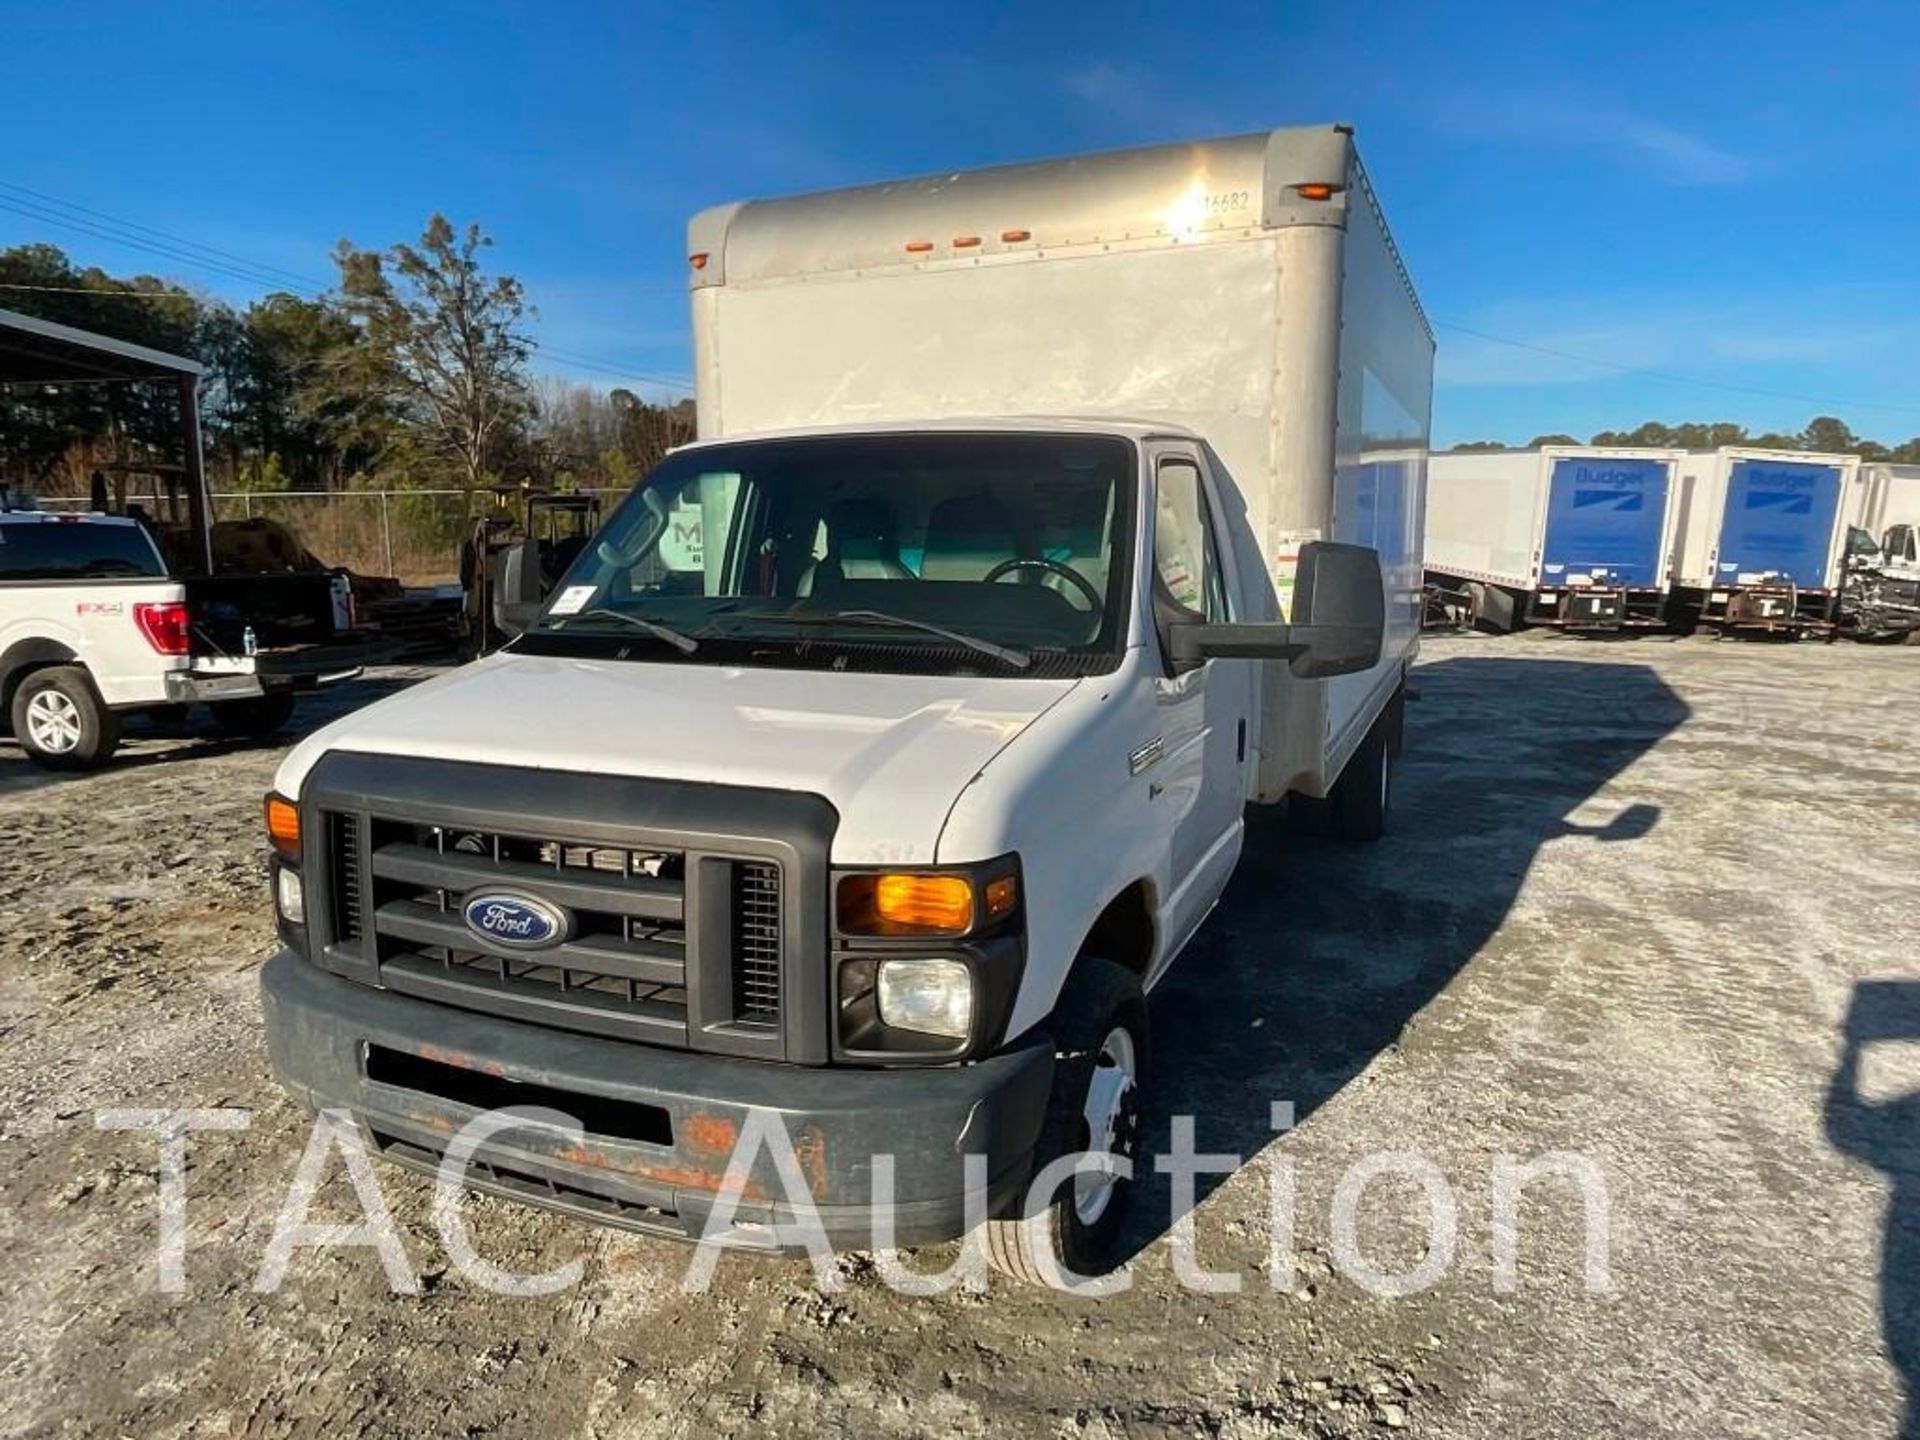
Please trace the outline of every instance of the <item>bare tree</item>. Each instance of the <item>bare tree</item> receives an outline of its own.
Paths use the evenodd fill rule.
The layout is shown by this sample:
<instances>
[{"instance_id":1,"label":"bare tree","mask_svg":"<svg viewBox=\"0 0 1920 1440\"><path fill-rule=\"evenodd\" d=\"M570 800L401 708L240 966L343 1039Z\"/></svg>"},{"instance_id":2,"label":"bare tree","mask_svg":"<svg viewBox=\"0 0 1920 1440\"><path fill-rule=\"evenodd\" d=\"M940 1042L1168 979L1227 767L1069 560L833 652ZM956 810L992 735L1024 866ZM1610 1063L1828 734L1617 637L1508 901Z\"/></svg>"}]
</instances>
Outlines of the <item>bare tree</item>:
<instances>
[{"instance_id":1,"label":"bare tree","mask_svg":"<svg viewBox=\"0 0 1920 1440\"><path fill-rule=\"evenodd\" d=\"M360 250L343 240L334 253L340 272L339 305L360 330L363 343L336 351L337 361L315 382L323 394L351 397L358 404L405 422L389 431L394 443L423 450L427 459L449 465L465 487L476 488L498 478L500 465L530 413L532 403L524 369L533 344L522 331L526 308L521 283L512 277L484 275L477 256L491 244L474 224L459 232L440 214L433 215L417 247L399 243L386 252Z\"/></svg>"}]
</instances>

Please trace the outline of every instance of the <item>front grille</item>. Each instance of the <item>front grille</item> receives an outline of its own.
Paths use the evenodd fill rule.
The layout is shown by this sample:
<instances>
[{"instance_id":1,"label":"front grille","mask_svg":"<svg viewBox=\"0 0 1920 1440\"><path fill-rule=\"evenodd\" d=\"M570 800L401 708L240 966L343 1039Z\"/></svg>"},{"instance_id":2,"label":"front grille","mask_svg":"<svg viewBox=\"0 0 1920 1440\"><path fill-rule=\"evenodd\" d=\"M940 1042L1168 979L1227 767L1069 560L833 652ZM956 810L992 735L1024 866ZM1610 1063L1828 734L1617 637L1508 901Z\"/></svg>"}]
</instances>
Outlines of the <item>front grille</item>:
<instances>
[{"instance_id":1,"label":"front grille","mask_svg":"<svg viewBox=\"0 0 1920 1440\"><path fill-rule=\"evenodd\" d=\"M732 901L735 1004L740 1023L753 1026L778 1026L781 999L780 940L780 872L775 865L739 862L732 867Z\"/></svg>"},{"instance_id":2,"label":"front grille","mask_svg":"<svg viewBox=\"0 0 1920 1440\"><path fill-rule=\"evenodd\" d=\"M683 853L575 843L568 840L416 823L375 816L371 818L372 930L381 982L392 988L472 1008L502 1012L587 1032L684 1044L687 1034ZM474 890L507 887L566 908L574 923L567 940L538 950L517 952L470 931L462 914L463 899Z\"/></svg>"},{"instance_id":3,"label":"front grille","mask_svg":"<svg viewBox=\"0 0 1920 1440\"><path fill-rule=\"evenodd\" d=\"M359 816L349 813L335 813L327 817L328 854L332 870L332 906L335 934L344 940L357 941L361 935L363 896L359 847Z\"/></svg>"},{"instance_id":4,"label":"front grille","mask_svg":"<svg viewBox=\"0 0 1920 1440\"><path fill-rule=\"evenodd\" d=\"M309 781L310 832L327 859L310 912L309 944L314 960L337 975L440 1004L592 1035L763 1058L826 1064L828 1053L825 896L834 812L818 797L683 783L337 753L324 757ZM539 946L516 946L467 926L467 901L493 889L563 912L563 933ZM797 973L818 982L796 989Z\"/></svg>"}]
</instances>

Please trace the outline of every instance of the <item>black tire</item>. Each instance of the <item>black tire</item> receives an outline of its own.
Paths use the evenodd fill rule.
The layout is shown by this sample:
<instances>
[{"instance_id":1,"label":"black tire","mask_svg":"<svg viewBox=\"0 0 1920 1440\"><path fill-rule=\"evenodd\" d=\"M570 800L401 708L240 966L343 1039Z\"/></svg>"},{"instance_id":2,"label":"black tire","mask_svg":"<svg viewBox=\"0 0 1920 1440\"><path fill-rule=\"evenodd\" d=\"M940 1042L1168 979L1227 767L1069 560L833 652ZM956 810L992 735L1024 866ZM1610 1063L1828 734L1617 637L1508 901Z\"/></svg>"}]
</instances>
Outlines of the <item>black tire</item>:
<instances>
[{"instance_id":1,"label":"black tire","mask_svg":"<svg viewBox=\"0 0 1920 1440\"><path fill-rule=\"evenodd\" d=\"M1346 842L1365 843L1380 840L1386 831L1391 798L1392 760L1398 749L1404 713L1404 687L1388 703L1347 764L1327 800L1325 813L1330 836Z\"/></svg>"},{"instance_id":2,"label":"black tire","mask_svg":"<svg viewBox=\"0 0 1920 1440\"><path fill-rule=\"evenodd\" d=\"M1116 1069L1108 1054L1111 1036L1123 1031L1131 1053L1134 1082L1122 1095L1112 1152L1137 1164L1140 1146L1139 1100L1148 1071L1149 1035L1146 1007L1138 976L1111 961L1088 957L1079 961L1056 1007L1056 1064L1053 1085L1035 1156L1034 1175L1054 1161L1092 1148L1086 1110L1095 1076ZM1035 1246L1036 1237L1043 1237L1065 1278L1098 1276L1109 1271L1132 1198L1133 1181L1115 1178L1102 1208L1089 1220L1076 1203L1076 1177L1070 1176L1049 1195L1024 1194L1014 1215L988 1221L986 1239L987 1259L997 1271L1027 1283L1046 1285L1052 1281Z\"/></svg>"},{"instance_id":3,"label":"black tire","mask_svg":"<svg viewBox=\"0 0 1920 1440\"><path fill-rule=\"evenodd\" d=\"M292 692L280 691L243 699L215 702L209 706L216 723L223 732L233 736L262 737L274 733L287 723L293 712L295 702Z\"/></svg>"},{"instance_id":4,"label":"black tire","mask_svg":"<svg viewBox=\"0 0 1920 1440\"><path fill-rule=\"evenodd\" d=\"M28 675L15 690L10 711L14 735L30 760L46 769L83 770L103 764L115 751L120 741L120 718L104 704L86 671L78 666L65 665L43 668Z\"/></svg>"}]
</instances>

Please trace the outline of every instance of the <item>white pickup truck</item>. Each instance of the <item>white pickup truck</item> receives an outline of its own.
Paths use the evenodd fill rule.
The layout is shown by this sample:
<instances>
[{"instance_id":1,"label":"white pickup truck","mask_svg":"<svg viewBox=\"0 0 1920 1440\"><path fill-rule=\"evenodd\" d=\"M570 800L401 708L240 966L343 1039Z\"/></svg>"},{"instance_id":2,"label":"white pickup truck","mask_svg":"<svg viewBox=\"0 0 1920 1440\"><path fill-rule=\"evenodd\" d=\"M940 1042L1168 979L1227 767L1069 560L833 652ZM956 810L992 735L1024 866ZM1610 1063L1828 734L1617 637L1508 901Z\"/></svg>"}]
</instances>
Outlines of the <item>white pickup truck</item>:
<instances>
[{"instance_id":1,"label":"white pickup truck","mask_svg":"<svg viewBox=\"0 0 1920 1440\"><path fill-rule=\"evenodd\" d=\"M1338 837L1381 833L1417 629L1432 340L1345 129L1324 126L709 210L690 229L701 442L670 455L616 510L526 629L505 651L355 713L293 750L267 803L283 949L262 972L270 1053L277 1075L308 1104L349 1109L387 1158L432 1168L463 1124L495 1106L541 1104L579 1119L577 1134L526 1125L483 1144L470 1184L643 1231L767 1246L873 1244L878 1212L906 1244L956 1236L968 1218L964 1160L984 1161L989 1253L1009 1273L1046 1279L1042 1246L1079 1274L1101 1268L1122 1222L1150 1058L1146 997L1212 910L1236 864L1247 803L1292 800ZM783 1122L805 1182L797 1196L764 1150L736 1194L720 1194L735 1142L768 1112ZM893 1196L872 1191L880 1154L893 1156Z\"/></svg>"},{"instance_id":2,"label":"white pickup truck","mask_svg":"<svg viewBox=\"0 0 1920 1440\"><path fill-rule=\"evenodd\" d=\"M206 702L220 727L234 734L266 734L286 723L297 689L359 673L353 658L336 644L347 618L344 580L327 575L172 577L149 533L133 518L0 508L0 708L27 757L48 768L79 769L106 762L119 744L122 715ZM301 643L283 646L288 601L299 600Z\"/></svg>"}]
</instances>

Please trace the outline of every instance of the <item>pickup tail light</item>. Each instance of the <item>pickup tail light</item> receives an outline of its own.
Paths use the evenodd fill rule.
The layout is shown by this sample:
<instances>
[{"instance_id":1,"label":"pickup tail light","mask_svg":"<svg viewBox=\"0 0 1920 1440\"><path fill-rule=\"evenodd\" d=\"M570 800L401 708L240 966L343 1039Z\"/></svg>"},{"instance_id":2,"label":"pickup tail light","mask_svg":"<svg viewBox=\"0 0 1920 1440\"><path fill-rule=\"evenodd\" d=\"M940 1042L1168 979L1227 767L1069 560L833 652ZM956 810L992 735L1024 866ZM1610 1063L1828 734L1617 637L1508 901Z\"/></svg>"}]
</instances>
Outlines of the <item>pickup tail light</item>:
<instances>
[{"instance_id":1,"label":"pickup tail light","mask_svg":"<svg viewBox=\"0 0 1920 1440\"><path fill-rule=\"evenodd\" d=\"M154 651L165 656L186 656L189 652L189 615L185 602L137 603L134 607L134 619L143 636Z\"/></svg>"}]
</instances>

